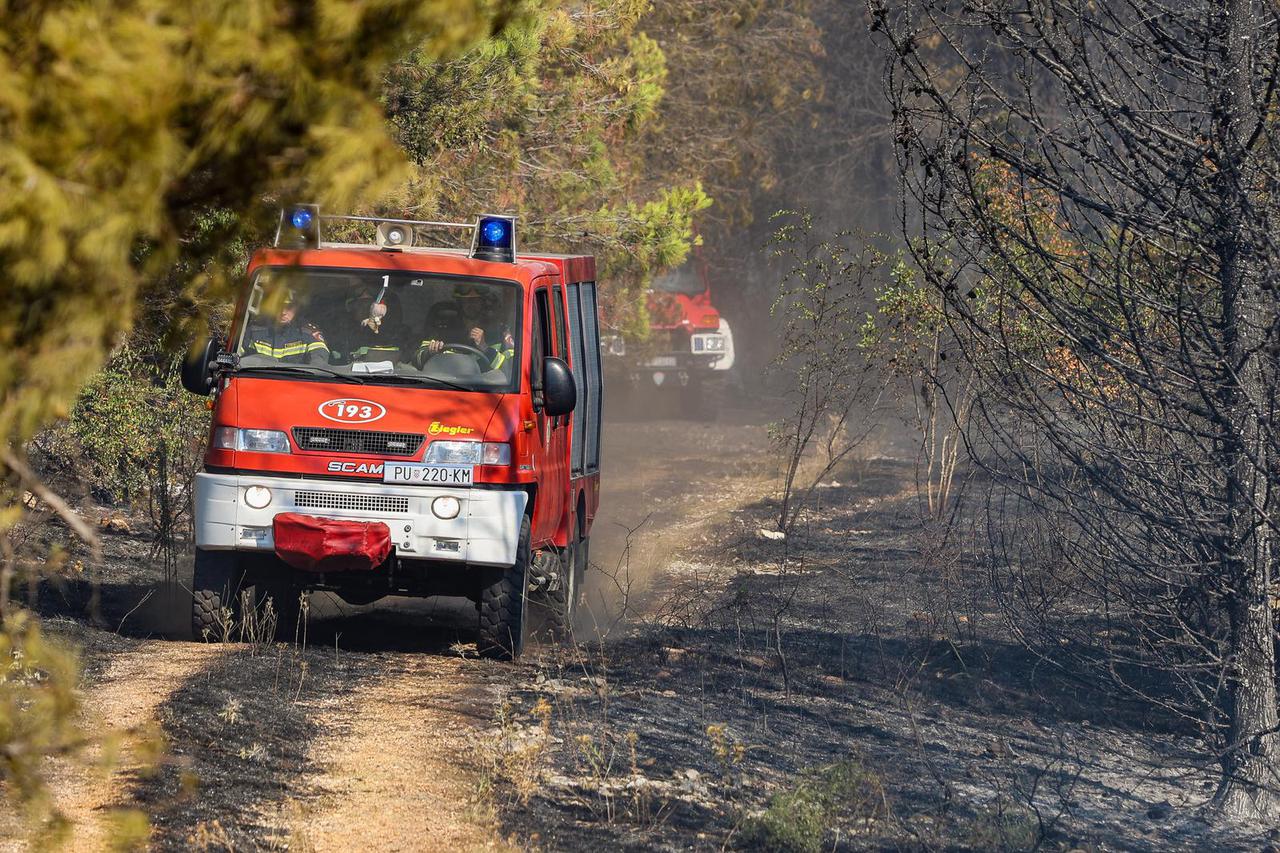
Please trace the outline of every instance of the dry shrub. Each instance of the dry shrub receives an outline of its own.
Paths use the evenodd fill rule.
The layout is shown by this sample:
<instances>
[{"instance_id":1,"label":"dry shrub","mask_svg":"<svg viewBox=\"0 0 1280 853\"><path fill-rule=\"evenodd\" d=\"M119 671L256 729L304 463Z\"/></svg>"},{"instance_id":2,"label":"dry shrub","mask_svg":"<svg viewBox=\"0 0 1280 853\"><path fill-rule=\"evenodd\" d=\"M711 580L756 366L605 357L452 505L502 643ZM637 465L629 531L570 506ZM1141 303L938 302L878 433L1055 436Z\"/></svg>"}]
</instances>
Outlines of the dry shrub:
<instances>
[{"instance_id":1,"label":"dry shrub","mask_svg":"<svg viewBox=\"0 0 1280 853\"><path fill-rule=\"evenodd\" d=\"M849 759L824 767L797 782L794 786L773 795L764 811L747 818L743 826L743 842L760 849L790 853L817 853L824 849L824 840L840 825L850 822L864 829L889 814L888 802L880 778L855 760Z\"/></svg>"}]
</instances>

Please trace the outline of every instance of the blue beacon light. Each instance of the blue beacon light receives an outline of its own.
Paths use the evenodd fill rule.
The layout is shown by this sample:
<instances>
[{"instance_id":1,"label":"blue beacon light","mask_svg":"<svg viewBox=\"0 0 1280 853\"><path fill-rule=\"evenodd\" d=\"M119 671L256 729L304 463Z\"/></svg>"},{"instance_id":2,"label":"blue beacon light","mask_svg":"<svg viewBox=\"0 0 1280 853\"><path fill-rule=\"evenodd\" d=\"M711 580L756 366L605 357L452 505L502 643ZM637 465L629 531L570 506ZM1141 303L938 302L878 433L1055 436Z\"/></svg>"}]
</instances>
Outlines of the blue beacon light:
<instances>
[{"instance_id":1,"label":"blue beacon light","mask_svg":"<svg viewBox=\"0 0 1280 853\"><path fill-rule=\"evenodd\" d=\"M292 225L298 229L306 229L311 223L313 218L311 212L304 208L299 208L293 212L291 219Z\"/></svg>"},{"instance_id":2,"label":"blue beacon light","mask_svg":"<svg viewBox=\"0 0 1280 853\"><path fill-rule=\"evenodd\" d=\"M471 257L481 260L510 263L515 262L514 243L515 245L514 222L511 217L492 215L482 215L478 219L473 243Z\"/></svg>"},{"instance_id":3,"label":"blue beacon light","mask_svg":"<svg viewBox=\"0 0 1280 853\"><path fill-rule=\"evenodd\" d=\"M485 242L493 244L501 244L506 236L507 230L506 224L503 221L494 219L487 222L483 227L482 232L482 236Z\"/></svg>"}]
</instances>

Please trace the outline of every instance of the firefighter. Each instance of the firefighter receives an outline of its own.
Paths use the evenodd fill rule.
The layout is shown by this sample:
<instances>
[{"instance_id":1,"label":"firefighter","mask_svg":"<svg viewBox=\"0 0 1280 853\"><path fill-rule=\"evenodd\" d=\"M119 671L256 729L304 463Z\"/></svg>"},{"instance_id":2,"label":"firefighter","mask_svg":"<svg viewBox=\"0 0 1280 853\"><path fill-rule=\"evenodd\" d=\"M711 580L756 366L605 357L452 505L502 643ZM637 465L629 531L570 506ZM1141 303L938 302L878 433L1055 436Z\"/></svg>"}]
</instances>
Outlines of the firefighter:
<instances>
[{"instance_id":1,"label":"firefighter","mask_svg":"<svg viewBox=\"0 0 1280 853\"><path fill-rule=\"evenodd\" d=\"M347 345L351 361L371 362L390 361L394 363L402 360L401 340L403 333L397 296L373 287L365 287L360 294L346 304L352 318L352 329L349 334Z\"/></svg>"},{"instance_id":2,"label":"firefighter","mask_svg":"<svg viewBox=\"0 0 1280 853\"><path fill-rule=\"evenodd\" d=\"M485 351L489 354L489 362L488 369L493 370L500 370L508 367L514 356L514 337L509 327L504 327L499 341L488 346Z\"/></svg>"},{"instance_id":3,"label":"firefighter","mask_svg":"<svg viewBox=\"0 0 1280 853\"><path fill-rule=\"evenodd\" d=\"M292 291L286 291L279 313L275 318L260 314L246 328L242 353L260 355L286 363L300 364L327 365L329 358L329 349L321 332L316 326L299 318L297 305Z\"/></svg>"},{"instance_id":4,"label":"firefighter","mask_svg":"<svg viewBox=\"0 0 1280 853\"><path fill-rule=\"evenodd\" d=\"M482 323L486 305L483 292L473 283L455 285L452 302L439 303L431 308L428 323L431 336L421 341L415 357L420 366L433 354L441 352L451 343L463 343L485 353L480 366L485 370L500 370L514 355L514 340L509 329L505 329L497 342L489 343Z\"/></svg>"}]
</instances>

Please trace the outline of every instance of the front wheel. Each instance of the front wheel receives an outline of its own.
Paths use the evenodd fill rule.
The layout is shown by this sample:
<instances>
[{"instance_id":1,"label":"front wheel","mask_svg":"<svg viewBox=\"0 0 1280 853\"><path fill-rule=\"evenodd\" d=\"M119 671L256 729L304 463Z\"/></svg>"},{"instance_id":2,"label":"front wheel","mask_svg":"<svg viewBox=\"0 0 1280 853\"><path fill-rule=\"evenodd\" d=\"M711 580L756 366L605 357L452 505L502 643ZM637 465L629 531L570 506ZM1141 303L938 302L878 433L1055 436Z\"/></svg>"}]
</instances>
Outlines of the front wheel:
<instances>
[{"instance_id":1,"label":"front wheel","mask_svg":"<svg viewBox=\"0 0 1280 853\"><path fill-rule=\"evenodd\" d=\"M481 656L501 660L511 660L522 654L526 633L527 594L528 572L531 563L530 538L530 522L527 516L522 520L515 562L512 566L486 570L479 597L479 625L477 647Z\"/></svg>"},{"instance_id":2,"label":"front wheel","mask_svg":"<svg viewBox=\"0 0 1280 853\"><path fill-rule=\"evenodd\" d=\"M242 616L242 592L246 589L245 573L235 552L196 549L192 588L192 631L194 639L210 642L229 641L235 628L240 624Z\"/></svg>"}]
</instances>

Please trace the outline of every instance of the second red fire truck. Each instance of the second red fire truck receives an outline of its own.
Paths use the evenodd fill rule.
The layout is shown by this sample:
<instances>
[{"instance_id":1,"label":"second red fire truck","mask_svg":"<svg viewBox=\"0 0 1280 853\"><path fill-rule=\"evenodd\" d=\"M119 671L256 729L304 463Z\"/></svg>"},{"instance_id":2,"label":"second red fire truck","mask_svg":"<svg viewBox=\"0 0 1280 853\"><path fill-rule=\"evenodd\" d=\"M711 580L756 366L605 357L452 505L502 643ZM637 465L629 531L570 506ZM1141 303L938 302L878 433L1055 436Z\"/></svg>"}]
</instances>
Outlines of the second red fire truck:
<instances>
[{"instance_id":1,"label":"second red fire truck","mask_svg":"<svg viewBox=\"0 0 1280 853\"><path fill-rule=\"evenodd\" d=\"M708 417L717 414L735 363L734 342L730 326L712 302L708 271L703 260L695 255L683 266L654 278L647 295L646 308L649 337L643 341L628 340L618 334L605 334L605 364L611 383L627 384L634 398L642 402L646 396L668 397L677 403L680 414L693 417Z\"/></svg>"},{"instance_id":2,"label":"second red fire truck","mask_svg":"<svg viewBox=\"0 0 1280 853\"><path fill-rule=\"evenodd\" d=\"M602 387L594 257L516 252L514 218L488 215L466 224L323 215L312 205L284 209L275 246L254 254L228 336L199 347L183 368L184 386L212 397L213 431L196 488L192 627L197 637L219 636L241 608L272 598L284 633L292 637L301 598L310 590L332 591L351 603L367 603L388 595L470 597L477 605L478 650L489 657L518 656L527 634L530 607L539 607L562 633L570 631L588 557L591 528L599 503ZM441 227L470 230L470 251L417 245ZM326 241L326 230L377 231L372 244Z\"/></svg>"}]
</instances>

